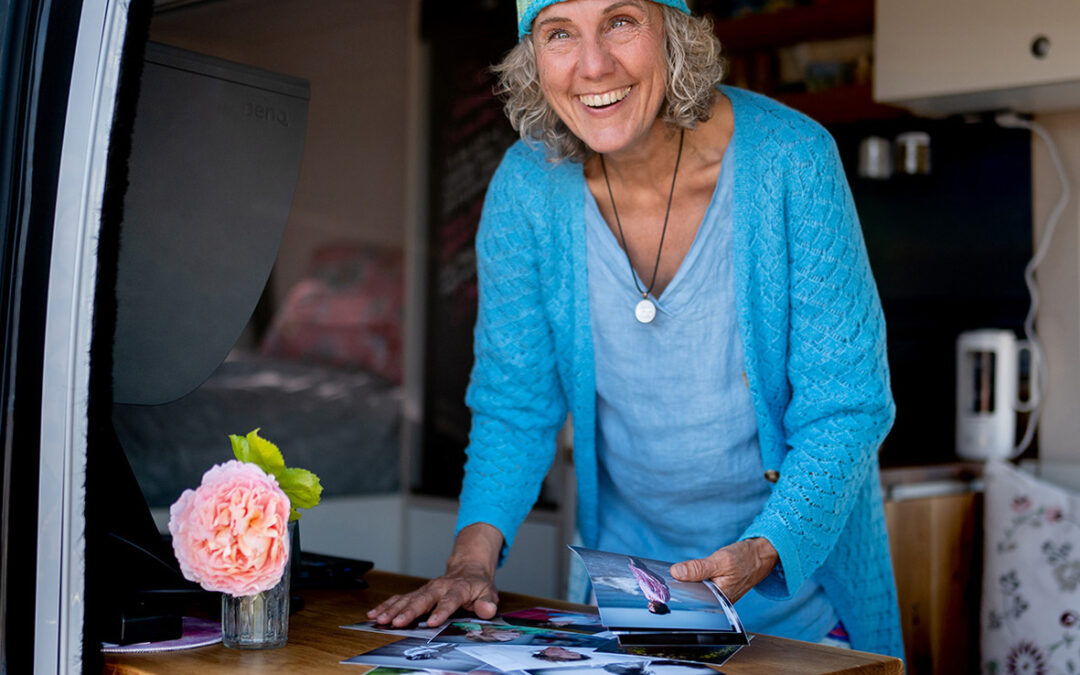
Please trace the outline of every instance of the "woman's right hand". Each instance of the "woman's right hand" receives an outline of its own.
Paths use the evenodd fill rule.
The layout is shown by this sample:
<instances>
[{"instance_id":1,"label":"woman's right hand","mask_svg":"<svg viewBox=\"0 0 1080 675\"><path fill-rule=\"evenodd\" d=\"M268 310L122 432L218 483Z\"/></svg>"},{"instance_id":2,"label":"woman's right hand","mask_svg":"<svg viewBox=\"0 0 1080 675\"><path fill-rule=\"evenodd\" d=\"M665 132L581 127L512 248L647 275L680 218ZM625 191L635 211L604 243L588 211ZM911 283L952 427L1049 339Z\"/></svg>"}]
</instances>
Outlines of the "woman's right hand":
<instances>
[{"instance_id":1,"label":"woman's right hand","mask_svg":"<svg viewBox=\"0 0 1080 675\"><path fill-rule=\"evenodd\" d=\"M461 607L486 620L496 616L498 595L494 582L495 569L503 541L500 531L487 523L475 523L464 528L459 532L444 575L428 582L416 591L401 595L394 595L367 613L368 618L380 624L388 624L394 627L406 626L430 611L425 623L431 627L439 626Z\"/></svg>"}]
</instances>

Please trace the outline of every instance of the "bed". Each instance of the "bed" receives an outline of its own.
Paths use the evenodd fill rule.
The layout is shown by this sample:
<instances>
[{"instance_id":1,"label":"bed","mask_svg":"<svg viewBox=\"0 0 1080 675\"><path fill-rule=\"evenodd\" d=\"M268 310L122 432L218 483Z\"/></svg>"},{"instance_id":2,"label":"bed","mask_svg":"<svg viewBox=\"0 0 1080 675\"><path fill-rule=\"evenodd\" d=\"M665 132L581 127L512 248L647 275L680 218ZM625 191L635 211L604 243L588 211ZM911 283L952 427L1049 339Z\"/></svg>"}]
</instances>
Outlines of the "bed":
<instances>
[{"instance_id":1,"label":"bed","mask_svg":"<svg viewBox=\"0 0 1080 675\"><path fill-rule=\"evenodd\" d=\"M235 350L202 386L172 403L154 406L115 405L113 424L151 509L170 506L184 489L196 487L208 467L233 458L228 434L245 434L255 428L283 451L287 465L308 468L320 476L325 497L385 494L400 491L402 262L400 251L352 244L323 247L315 251L308 273L289 291L255 350Z\"/></svg>"}]
</instances>

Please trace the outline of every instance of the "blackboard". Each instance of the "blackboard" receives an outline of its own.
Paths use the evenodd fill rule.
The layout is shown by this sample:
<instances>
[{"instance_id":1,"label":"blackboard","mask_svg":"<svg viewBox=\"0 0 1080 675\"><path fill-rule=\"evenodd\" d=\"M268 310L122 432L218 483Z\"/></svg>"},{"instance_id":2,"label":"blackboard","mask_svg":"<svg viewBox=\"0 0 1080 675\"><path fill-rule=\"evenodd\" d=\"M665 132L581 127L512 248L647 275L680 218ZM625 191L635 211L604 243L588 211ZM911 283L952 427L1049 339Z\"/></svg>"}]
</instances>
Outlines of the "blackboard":
<instances>
[{"instance_id":1,"label":"blackboard","mask_svg":"<svg viewBox=\"0 0 1080 675\"><path fill-rule=\"evenodd\" d=\"M424 3L423 32L430 47L430 166L424 381L421 464L415 492L452 497L459 493L470 419L464 399L472 362L472 334L476 317L477 285L474 241L487 185L504 153L517 137L502 112L502 102L492 93L495 80L489 69L516 43L516 12L513 2L480 1L448 3L438 0Z\"/></svg>"}]
</instances>

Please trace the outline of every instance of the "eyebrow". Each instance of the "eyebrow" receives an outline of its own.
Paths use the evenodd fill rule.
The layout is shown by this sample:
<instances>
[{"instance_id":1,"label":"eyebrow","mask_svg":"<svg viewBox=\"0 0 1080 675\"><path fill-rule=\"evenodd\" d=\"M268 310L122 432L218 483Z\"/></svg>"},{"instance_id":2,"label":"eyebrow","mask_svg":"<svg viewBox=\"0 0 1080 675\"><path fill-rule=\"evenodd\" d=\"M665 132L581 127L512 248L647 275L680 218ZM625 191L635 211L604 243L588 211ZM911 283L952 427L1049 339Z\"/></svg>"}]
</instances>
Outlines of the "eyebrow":
<instances>
[{"instance_id":1,"label":"eyebrow","mask_svg":"<svg viewBox=\"0 0 1080 675\"><path fill-rule=\"evenodd\" d=\"M643 7L641 0L620 0L609 5L603 10L604 15L608 13L628 5L642 9ZM539 22L534 26L533 30L540 29L548 24L558 22L568 21L567 17L553 16Z\"/></svg>"},{"instance_id":2,"label":"eyebrow","mask_svg":"<svg viewBox=\"0 0 1080 675\"><path fill-rule=\"evenodd\" d=\"M604 9L604 13L606 13L627 5L632 5L640 9L645 9L642 0L620 0L613 3Z\"/></svg>"}]
</instances>

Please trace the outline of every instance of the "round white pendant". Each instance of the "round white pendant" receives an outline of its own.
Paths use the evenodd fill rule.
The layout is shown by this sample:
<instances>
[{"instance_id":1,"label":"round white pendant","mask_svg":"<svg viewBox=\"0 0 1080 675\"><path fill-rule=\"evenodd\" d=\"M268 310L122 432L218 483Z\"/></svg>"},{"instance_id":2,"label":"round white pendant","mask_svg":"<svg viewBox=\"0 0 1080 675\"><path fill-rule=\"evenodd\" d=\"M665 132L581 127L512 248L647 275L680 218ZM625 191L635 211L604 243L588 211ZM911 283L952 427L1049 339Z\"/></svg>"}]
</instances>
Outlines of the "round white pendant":
<instances>
[{"instance_id":1,"label":"round white pendant","mask_svg":"<svg viewBox=\"0 0 1080 675\"><path fill-rule=\"evenodd\" d=\"M653 321L656 315L656 307L652 301L646 298L639 301L635 307L634 313L637 320L642 323L649 323Z\"/></svg>"}]
</instances>

